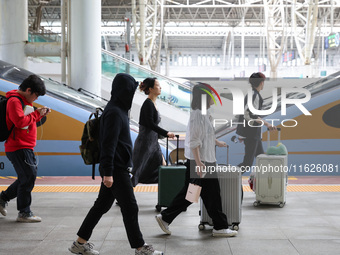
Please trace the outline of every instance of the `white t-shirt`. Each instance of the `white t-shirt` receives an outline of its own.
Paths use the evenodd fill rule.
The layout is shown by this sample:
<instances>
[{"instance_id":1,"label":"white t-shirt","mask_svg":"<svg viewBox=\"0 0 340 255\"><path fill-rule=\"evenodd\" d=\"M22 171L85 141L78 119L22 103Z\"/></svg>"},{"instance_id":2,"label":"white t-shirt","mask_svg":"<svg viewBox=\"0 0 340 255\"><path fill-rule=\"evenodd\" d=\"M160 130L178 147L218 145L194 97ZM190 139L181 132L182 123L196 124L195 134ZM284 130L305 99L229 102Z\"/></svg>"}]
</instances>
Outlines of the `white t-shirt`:
<instances>
[{"instance_id":1,"label":"white t-shirt","mask_svg":"<svg viewBox=\"0 0 340 255\"><path fill-rule=\"evenodd\" d=\"M193 149L199 146L199 149L201 161L212 163L216 162L215 151L215 140L216 138L214 129L210 119L209 110L206 115L202 115L201 110L191 110L189 121L187 126L185 144L185 157L191 160L194 160L192 149Z\"/></svg>"}]
</instances>

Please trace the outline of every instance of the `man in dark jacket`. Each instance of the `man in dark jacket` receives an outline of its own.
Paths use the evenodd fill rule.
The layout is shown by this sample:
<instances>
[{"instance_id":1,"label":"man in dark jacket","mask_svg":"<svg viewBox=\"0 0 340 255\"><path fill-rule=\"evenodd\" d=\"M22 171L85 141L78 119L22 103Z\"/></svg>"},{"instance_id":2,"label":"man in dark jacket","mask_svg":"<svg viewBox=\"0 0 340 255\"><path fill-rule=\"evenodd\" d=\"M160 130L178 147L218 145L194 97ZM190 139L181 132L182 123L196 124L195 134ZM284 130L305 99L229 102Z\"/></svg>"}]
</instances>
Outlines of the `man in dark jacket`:
<instances>
[{"instance_id":1,"label":"man in dark jacket","mask_svg":"<svg viewBox=\"0 0 340 255\"><path fill-rule=\"evenodd\" d=\"M100 164L100 173L103 180L99 192L98 197L83 222L77 234L78 238L69 249L72 253L85 255L100 254L93 249L93 244L88 242L94 228L104 214L109 210L116 198L120 206L125 227L131 247L136 249L135 254L141 255L154 254L163 254L162 252L156 251L149 245L144 242L142 234L139 227L138 218L138 206L135 198L132 184L130 179L129 170L132 165L132 144L129 125L128 112L131 107L134 94L138 84L132 76L122 73L115 76L112 85L111 98L105 109L101 118L100 127L100 145L101 149Z\"/></svg>"},{"instance_id":2,"label":"man in dark jacket","mask_svg":"<svg viewBox=\"0 0 340 255\"><path fill-rule=\"evenodd\" d=\"M251 167L255 158L260 154L264 154L261 137L261 129L262 125L266 126L270 131L276 130L276 127L269 123L258 115L251 112L248 105L248 100L246 95L245 102L245 106L244 115L240 115L239 120L240 123L244 121L244 124L238 124L236 133L243 138L245 146L245 153L244 157L243 162L238 165L242 171L248 170L247 168ZM259 71L258 73L254 73L250 76L249 81L253 91L252 96L252 103L254 108L258 110L262 109L263 100L260 92L264 87L265 75Z\"/></svg>"}]
</instances>

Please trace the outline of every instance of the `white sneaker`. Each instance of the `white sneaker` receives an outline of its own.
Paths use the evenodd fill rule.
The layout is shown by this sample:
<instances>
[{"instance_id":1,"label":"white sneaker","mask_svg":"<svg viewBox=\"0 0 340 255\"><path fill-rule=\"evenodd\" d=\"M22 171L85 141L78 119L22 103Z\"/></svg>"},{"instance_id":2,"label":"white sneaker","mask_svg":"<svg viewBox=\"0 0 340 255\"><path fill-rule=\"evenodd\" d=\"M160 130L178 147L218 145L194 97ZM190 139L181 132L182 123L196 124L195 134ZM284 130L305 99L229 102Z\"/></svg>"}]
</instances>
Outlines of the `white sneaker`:
<instances>
[{"instance_id":1,"label":"white sneaker","mask_svg":"<svg viewBox=\"0 0 340 255\"><path fill-rule=\"evenodd\" d=\"M135 251L135 255L163 255L163 252L161 251L154 250L154 248L150 245L144 244L142 248L140 250L136 249Z\"/></svg>"},{"instance_id":2,"label":"white sneaker","mask_svg":"<svg viewBox=\"0 0 340 255\"><path fill-rule=\"evenodd\" d=\"M162 216L163 215L159 214L155 216L156 220L158 223L160 227L166 234L171 235L171 231L169 229L169 224L166 222L162 220Z\"/></svg>"},{"instance_id":3,"label":"white sneaker","mask_svg":"<svg viewBox=\"0 0 340 255\"><path fill-rule=\"evenodd\" d=\"M19 213L17 218L16 221L19 222L30 223L41 222L41 217L36 216L31 212L27 213Z\"/></svg>"},{"instance_id":4,"label":"white sneaker","mask_svg":"<svg viewBox=\"0 0 340 255\"><path fill-rule=\"evenodd\" d=\"M231 237L236 236L238 232L234 230L229 229L225 229L217 230L213 229L212 234L215 237Z\"/></svg>"},{"instance_id":5,"label":"white sneaker","mask_svg":"<svg viewBox=\"0 0 340 255\"><path fill-rule=\"evenodd\" d=\"M0 196L0 213L4 216L8 215L7 214L6 205L7 207L7 201L6 203L3 199L2 200Z\"/></svg>"},{"instance_id":6,"label":"white sneaker","mask_svg":"<svg viewBox=\"0 0 340 255\"><path fill-rule=\"evenodd\" d=\"M91 243L89 243L81 244L76 241L74 241L72 245L69 249L69 251L75 254L86 255L99 255L99 252L93 249L94 247L95 246Z\"/></svg>"}]
</instances>

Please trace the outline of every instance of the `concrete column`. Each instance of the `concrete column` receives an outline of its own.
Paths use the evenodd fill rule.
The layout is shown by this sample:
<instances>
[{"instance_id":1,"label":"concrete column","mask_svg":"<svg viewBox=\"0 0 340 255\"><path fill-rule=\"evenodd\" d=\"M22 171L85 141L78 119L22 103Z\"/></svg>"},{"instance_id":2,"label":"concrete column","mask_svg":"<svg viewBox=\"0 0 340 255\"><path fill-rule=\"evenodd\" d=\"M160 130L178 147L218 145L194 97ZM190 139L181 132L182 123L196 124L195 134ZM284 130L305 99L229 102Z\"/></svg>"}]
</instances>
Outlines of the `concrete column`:
<instances>
[{"instance_id":1,"label":"concrete column","mask_svg":"<svg viewBox=\"0 0 340 255\"><path fill-rule=\"evenodd\" d=\"M145 50L146 34L146 21L147 15L146 10L147 0L142 0L144 1L140 1L139 6L140 16L139 14L140 28L140 50L139 55L140 65L144 65L144 66L148 64L147 54Z\"/></svg>"},{"instance_id":2,"label":"concrete column","mask_svg":"<svg viewBox=\"0 0 340 255\"><path fill-rule=\"evenodd\" d=\"M234 68L235 58L235 48L234 33L234 27L232 28L231 41L231 55L232 59L231 64L231 69L235 77L235 70L232 68Z\"/></svg>"},{"instance_id":3,"label":"concrete column","mask_svg":"<svg viewBox=\"0 0 340 255\"><path fill-rule=\"evenodd\" d=\"M70 44L71 66L71 77L69 85L77 89L81 88L100 96L101 92L101 1L85 0L74 0L69 1L70 7L70 20L71 18L70 27Z\"/></svg>"},{"instance_id":4,"label":"concrete column","mask_svg":"<svg viewBox=\"0 0 340 255\"><path fill-rule=\"evenodd\" d=\"M66 32L66 16L67 18L66 11L66 0L61 0L60 4L61 14L61 49L60 53L61 59L61 82L64 84L66 84L67 66L66 64L67 60L66 55L67 57L67 44L66 39L67 41Z\"/></svg>"},{"instance_id":5,"label":"concrete column","mask_svg":"<svg viewBox=\"0 0 340 255\"><path fill-rule=\"evenodd\" d=\"M25 44L28 39L28 5L27 0L1 0L0 3L0 59L23 68L27 68L27 60L26 56L24 52L24 48Z\"/></svg>"},{"instance_id":6,"label":"concrete column","mask_svg":"<svg viewBox=\"0 0 340 255\"><path fill-rule=\"evenodd\" d=\"M245 26L244 17L242 19L242 26L243 30L242 28L241 43L241 59L240 61L241 71L245 71L245 34L244 30Z\"/></svg>"}]
</instances>

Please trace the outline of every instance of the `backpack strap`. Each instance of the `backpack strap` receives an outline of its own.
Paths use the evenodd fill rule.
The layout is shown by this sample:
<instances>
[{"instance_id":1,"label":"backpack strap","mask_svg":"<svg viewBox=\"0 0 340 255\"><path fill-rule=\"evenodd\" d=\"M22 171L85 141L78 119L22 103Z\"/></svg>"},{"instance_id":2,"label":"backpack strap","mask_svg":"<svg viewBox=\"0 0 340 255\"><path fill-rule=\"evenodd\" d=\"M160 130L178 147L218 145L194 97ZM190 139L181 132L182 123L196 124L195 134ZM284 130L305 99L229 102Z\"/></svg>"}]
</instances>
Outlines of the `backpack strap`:
<instances>
[{"instance_id":1,"label":"backpack strap","mask_svg":"<svg viewBox=\"0 0 340 255\"><path fill-rule=\"evenodd\" d=\"M97 120L102 113L103 113L103 109L101 108L96 108L96 111L90 115L89 119L93 118L91 117L94 116ZM92 166L92 179L95 180L95 164L97 163L93 163ZM89 125L89 121L88 124L87 128L88 132L88 136L90 140L91 138L91 136L89 130L90 130Z\"/></svg>"},{"instance_id":2,"label":"backpack strap","mask_svg":"<svg viewBox=\"0 0 340 255\"><path fill-rule=\"evenodd\" d=\"M94 115L94 119L98 119L103 112L103 109L101 108L96 108L96 111L91 113L89 117L89 120L91 120ZM86 123L88 136L90 141L94 140L93 139L92 135L91 137L90 128L90 123L89 121Z\"/></svg>"}]
</instances>

